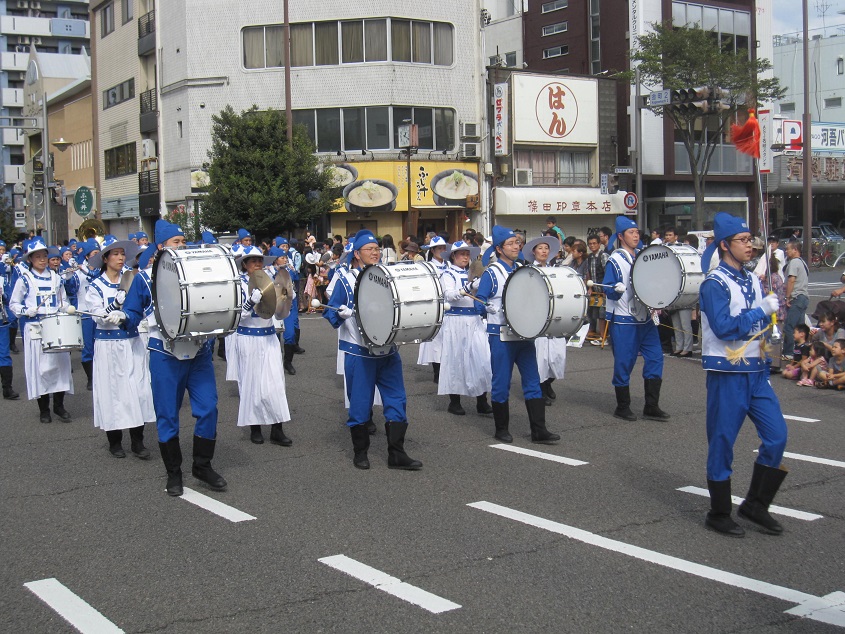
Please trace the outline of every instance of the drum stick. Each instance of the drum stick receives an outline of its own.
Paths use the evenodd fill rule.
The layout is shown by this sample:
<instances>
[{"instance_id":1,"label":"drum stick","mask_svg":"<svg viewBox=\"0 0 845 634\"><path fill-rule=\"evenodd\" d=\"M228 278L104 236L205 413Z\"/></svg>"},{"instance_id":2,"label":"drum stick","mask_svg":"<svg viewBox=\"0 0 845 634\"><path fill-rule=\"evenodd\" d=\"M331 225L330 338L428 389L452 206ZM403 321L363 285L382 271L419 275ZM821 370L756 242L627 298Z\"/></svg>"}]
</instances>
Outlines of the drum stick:
<instances>
[{"instance_id":1,"label":"drum stick","mask_svg":"<svg viewBox=\"0 0 845 634\"><path fill-rule=\"evenodd\" d=\"M83 311L76 309L73 305L69 305L66 310L66 314L71 315L77 314L80 315L84 315L94 317L100 317L104 318L106 316Z\"/></svg>"},{"instance_id":2,"label":"drum stick","mask_svg":"<svg viewBox=\"0 0 845 634\"><path fill-rule=\"evenodd\" d=\"M598 287L612 289L615 287L611 285L606 285L593 282L592 280L588 280L586 284L587 287Z\"/></svg>"},{"instance_id":3,"label":"drum stick","mask_svg":"<svg viewBox=\"0 0 845 634\"><path fill-rule=\"evenodd\" d=\"M485 304L489 303L477 297L465 292L462 292L462 295L471 299L478 302L487 305Z\"/></svg>"},{"instance_id":4,"label":"drum stick","mask_svg":"<svg viewBox=\"0 0 845 634\"><path fill-rule=\"evenodd\" d=\"M311 306L312 308L316 308L321 307L325 309L338 310L340 307L329 306L329 305L321 303L318 299L315 299L311 301Z\"/></svg>"}]
</instances>

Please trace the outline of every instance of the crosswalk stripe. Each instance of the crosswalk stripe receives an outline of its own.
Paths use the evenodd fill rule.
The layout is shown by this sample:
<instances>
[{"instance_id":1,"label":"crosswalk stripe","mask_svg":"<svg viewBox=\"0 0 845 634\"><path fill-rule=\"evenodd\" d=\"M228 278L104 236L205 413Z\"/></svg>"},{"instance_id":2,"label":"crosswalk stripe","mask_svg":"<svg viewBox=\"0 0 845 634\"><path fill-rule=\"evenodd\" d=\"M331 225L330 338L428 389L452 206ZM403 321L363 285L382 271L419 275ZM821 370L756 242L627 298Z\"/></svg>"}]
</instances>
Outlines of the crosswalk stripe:
<instances>
[{"instance_id":1,"label":"crosswalk stripe","mask_svg":"<svg viewBox=\"0 0 845 634\"><path fill-rule=\"evenodd\" d=\"M589 464L588 462L547 453L506 444L494 444L489 447L499 449L506 451L569 465L572 466L580 466Z\"/></svg>"},{"instance_id":2,"label":"crosswalk stripe","mask_svg":"<svg viewBox=\"0 0 845 634\"><path fill-rule=\"evenodd\" d=\"M125 632L65 586L54 577L22 584L37 596L82 634L116 634Z\"/></svg>"},{"instance_id":3,"label":"crosswalk stripe","mask_svg":"<svg viewBox=\"0 0 845 634\"><path fill-rule=\"evenodd\" d=\"M256 518L235 508L189 488L185 487L184 492L180 499L193 504L199 507L209 511L232 522L239 522L257 519Z\"/></svg>"},{"instance_id":4,"label":"crosswalk stripe","mask_svg":"<svg viewBox=\"0 0 845 634\"><path fill-rule=\"evenodd\" d=\"M820 419L808 418L796 416L788 415L783 415L784 420L790 420L800 422L820 422Z\"/></svg>"},{"instance_id":5,"label":"crosswalk stripe","mask_svg":"<svg viewBox=\"0 0 845 634\"><path fill-rule=\"evenodd\" d=\"M845 462L841 461L835 460L788 452L784 452L783 456L786 458L831 466L845 468ZM754 453L758 453L758 450L754 450Z\"/></svg>"}]
</instances>

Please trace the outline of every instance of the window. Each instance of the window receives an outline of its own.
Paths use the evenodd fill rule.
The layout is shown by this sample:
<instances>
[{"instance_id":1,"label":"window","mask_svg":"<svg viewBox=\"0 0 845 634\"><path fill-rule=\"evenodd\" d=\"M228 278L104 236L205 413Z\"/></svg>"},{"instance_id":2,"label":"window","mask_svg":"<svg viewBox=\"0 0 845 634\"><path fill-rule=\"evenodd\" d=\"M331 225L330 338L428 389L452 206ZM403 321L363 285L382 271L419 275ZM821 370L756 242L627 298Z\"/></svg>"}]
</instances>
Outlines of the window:
<instances>
[{"instance_id":1,"label":"window","mask_svg":"<svg viewBox=\"0 0 845 634\"><path fill-rule=\"evenodd\" d=\"M531 169L533 184L538 185L582 185L590 183L592 153L588 152L523 151L517 150L514 159L516 169Z\"/></svg>"},{"instance_id":2,"label":"window","mask_svg":"<svg viewBox=\"0 0 845 634\"><path fill-rule=\"evenodd\" d=\"M542 34L545 38L545 36L549 36L560 33L566 32L568 29L568 22L566 21L553 24L544 26L542 30Z\"/></svg>"},{"instance_id":3,"label":"window","mask_svg":"<svg viewBox=\"0 0 845 634\"><path fill-rule=\"evenodd\" d=\"M122 24L126 24L133 20L133 8L134 0L121 0L122 10Z\"/></svg>"},{"instance_id":4,"label":"window","mask_svg":"<svg viewBox=\"0 0 845 634\"><path fill-rule=\"evenodd\" d=\"M387 61L388 57L387 46L387 19L364 20L365 30L365 58L367 62Z\"/></svg>"},{"instance_id":5,"label":"window","mask_svg":"<svg viewBox=\"0 0 845 634\"><path fill-rule=\"evenodd\" d=\"M316 111L317 115L317 136L316 143L318 152L329 152L341 150L340 109L334 108L329 109L319 109Z\"/></svg>"},{"instance_id":6,"label":"window","mask_svg":"<svg viewBox=\"0 0 845 634\"><path fill-rule=\"evenodd\" d=\"M367 130L366 149L374 150L379 149L390 149L390 107L370 107L366 109L366 126Z\"/></svg>"},{"instance_id":7,"label":"window","mask_svg":"<svg viewBox=\"0 0 845 634\"><path fill-rule=\"evenodd\" d=\"M411 36L410 21L404 20L391 20L392 61L398 61L411 62Z\"/></svg>"},{"instance_id":8,"label":"window","mask_svg":"<svg viewBox=\"0 0 845 634\"><path fill-rule=\"evenodd\" d=\"M365 149L366 142L365 133L364 108L345 108L343 111L343 128L344 132L343 143L344 150L358 150Z\"/></svg>"},{"instance_id":9,"label":"window","mask_svg":"<svg viewBox=\"0 0 845 634\"><path fill-rule=\"evenodd\" d=\"M105 110L135 97L134 77L116 86L103 91L103 110Z\"/></svg>"},{"instance_id":10,"label":"window","mask_svg":"<svg viewBox=\"0 0 845 634\"><path fill-rule=\"evenodd\" d=\"M292 118L294 126L303 125L309 138L313 140L316 139L315 114L315 110L294 110L292 113Z\"/></svg>"},{"instance_id":11,"label":"window","mask_svg":"<svg viewBox=\"0 0 845 634\"><path fill-rule=\"evenodd\" d=\"M364 61L364 25L362 21L354 21L350 22L341 22L342 48L342 59L343 63L355 63Z\"/></svg>"},{"instance_id":12,"label":"window","mask_svg":"<svg viewBox=\"0 0 845 634\"><path fill-rule=\"evenodd\" d=\"M430 64L432 60L431 24L427 22L420 22L414 21L412 24L412 61L415 63L421 63Z\"/></svg>"},{"instance_id":13,"label":"window","mask_svg":"<svg viewBox=\"0 0 845 634\"><path fill-rule=\"evenodd\" d=\"M780 105L780 111L783 112L795 112L795 103L793 102L786 102L781 104Z\"/></svg>"},{"instance_id":14,"label":"window","mask_svg":"<svg viewBox=\"0 0 845 634\"><path fill-rule=\"evenodd\" d=\"M177 134L178 138L183 138L183 123L180 119L180 121L177 121Z\"/></svg>"},{"instance_id":15,"label":"window","mask_svg":"<svg viewBox=\"0 0 845 634\"><path fill-rule=\"evenodd\" d=\"M835 97L833 98L828 98L824 99L824 109L838 108L842 108L842 97Z\"/></svg>"},{"instance_id":16,"label":"window","mask_svg":"<svg viewBox=\"0 0 845 634\"><path fill-rule=\"evenodd\" d=\"M338 22L322 22L314 24L315 58L315 65L338 65L339 61L338 40Z\"/></svg>"},{"instance_id":17,"label":"window","mask_svg":"<svg viewBox=\"0 0 845 634\"><path fill-rule=\"evenodd\" d=\"M244 52L244 56L243 60L245 68L265 68L264 51L264 27L251 27L243 29Z\"/></svg>"},{"instance_id":18,"label":"window","mask_svg":"<svg viewBox=\"0 0 845 634\"><path fill-rule=\"evenodd\" d=\"M284 67L284 26L275 26L273 27L266 27L264 35L265 43L264 42L265 67Z\"/></svg>"},{"instance_id":19,"label":"window","mask_svg":"<svg viewBox=\"0 0 845 634\"><path fill-rule=\"evenodd\" d=\"M547 2L543 3L541 7L541 13L547 13L566 8L568 7L568 0L553 0L555 1Z\"/></svg>"},{"instance_id":20,"label":"window","mask_svg":"<svg viewBox=\"0 0 845 634\"><path fill-rule=\"evenodd\" d=\"M109 34L114 31L115 26L114 17L114 3L109 3L100 10L101 34L101 38L105 38Z\"/></svg>"},{"instance_id":21,"label":"window","mask_svg":"<svg viewBox=\"0 0 845 634\"><path fill-rule=\"evenodd\" d=\"M313 28L311 23L295 24L290 26L291 40L291 63L292 67L313 65Z\"/></svg>"},{"instance_id":22,"label":"window","mask_svg":"<svg viewBox=\"0 0 845 634\"><path fill-rule=\"evenodd\" d=\"M505 66L511 68L516 67L517 63L517 58L515 50L514 52L509 52L505 54Z\"/></svg>"},{"instance_id":23,"label":"window","mask_svg":"<svg viewBox=\"0 0 845 634\"><path fill-rule=\"evenodd\" d=\"M568 46L556 46L558 47L553 47L543 50L543 59L548 59L556 57L563 56L568 54Z\"/></svg>"},{"instance_id":24,"label":"window","mask_svg":"<svg viewBox=\"0 0 845 634\"><path fill-rule=\"evenodd\" d=\"M134 142L109 149L104 151L105 176L108 179L124 176L136 173L136 146Z\"/></svg>"},{"instance_id":25,"label":"window","mask_svg":"<svg viewBox=\"0 0 845 634\"><path fill-rule=\"evenodd\" d=\"M721 48L725 52L741 53L750 57L750 33L751 17L749 12L711 7L702 7L701 5L675 1L672 5L672 23L675 28L700 28L710 33L713 39Z\"/></svg>"},{"instance_id":26,"label":"window","mask_svg":"<svg viewBox=\"0 0 845 634\"><path fill-rule=\"evenodd\" d=\"M844 60L842 56L838 57L836 66L837 68L837 75L841 75L845 74L845 58Z\"/></svg>"},{"instance_id":27,"label":"window","mask_svg":"<svg viewBox=\"0 0 845 634\"><path fill-rule=\"evenodd\" d=\"M444 23L433 23L433 35L434 65L452 66L454 60L453 45L453 29L452 25Z\"/></svg>"}]
</instances>

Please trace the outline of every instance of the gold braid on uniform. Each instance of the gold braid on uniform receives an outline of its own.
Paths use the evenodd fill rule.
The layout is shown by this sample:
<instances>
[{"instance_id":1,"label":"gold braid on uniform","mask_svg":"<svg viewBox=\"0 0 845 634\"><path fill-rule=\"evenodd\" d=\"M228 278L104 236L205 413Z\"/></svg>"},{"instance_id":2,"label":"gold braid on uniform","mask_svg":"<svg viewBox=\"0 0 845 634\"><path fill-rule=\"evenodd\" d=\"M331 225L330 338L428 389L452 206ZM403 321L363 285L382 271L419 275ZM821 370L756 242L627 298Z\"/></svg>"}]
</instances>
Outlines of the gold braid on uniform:
<instances>
[{"instance_id":1,"label":"gold braid on uniform","mask_svg":"<svg viewBox=\"0 0 845 634\"><path fill-rule=\"evenodd\" d=\"M741 363L748 365L749 363L747 358L745 352L750 343L763 335L767 332L772 329L772 325L770 324L757 333L740 347L736 349L726 347L726 357L729 362L734 365L738 365ZM765 354L767 345L764 340L761 345L761 356Z\"/></svg>"}]
</instances>

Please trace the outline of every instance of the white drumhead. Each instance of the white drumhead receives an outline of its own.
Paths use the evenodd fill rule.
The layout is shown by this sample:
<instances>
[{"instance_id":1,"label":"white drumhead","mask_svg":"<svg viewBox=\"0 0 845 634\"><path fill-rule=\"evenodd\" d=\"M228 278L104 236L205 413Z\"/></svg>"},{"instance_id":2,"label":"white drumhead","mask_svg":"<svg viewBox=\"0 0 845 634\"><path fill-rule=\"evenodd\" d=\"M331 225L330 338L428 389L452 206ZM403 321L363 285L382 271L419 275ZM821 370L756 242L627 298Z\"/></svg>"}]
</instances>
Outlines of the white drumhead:
<instances>
[{"instance_id":1,"label":"white drumhead","mask_svg":"<svg viewBox=\"0 0 845 634\"><path fill-rule=\"evenodd\" d=\"M360 273L356 284L355 297L358 324L366 340L373 345L379 346L388 345L393 330L395 316L394 305L395 297L391 282L391 277L385 265L378 264L367 267Z\"/></svg>"},{"instance_id":2,"label":"white drumhead","mask_svg":"<svg viewBox=\"0 0 845 634\"><path fill-rule=\"evenodd\" d=\"M157 323L164 335L171 339L180 334L182 325L183 295L180 285L180 275L177 254L173 249L165 248L157 257L152 275L153 285L152 289Z\"/></svg>"},{"instance_id":3,"label":"white drumhead","mask_svg":"<svg viewBox=\"0 0 845 634\"><path fill-rule=\"evenodd\" d=\"M675 300L680 292L682 285L682 270L681 265L672 247L660 244L646 247L637 256L632 267L631 282L635 293L642 303L653 309L665 308Z\"/></svg>"},{"instance_id":4,"label":"white drumhead","mask_svg":"<svg viewBox=\"0 0 845 634\"><path fill-rule=\"evenodd\" d=\"M540 335L545 329L550 317L550 290L545 276L541 270L531 265L518 268L507 279L503 293L503 308L506 321L512 330L518 335L525 338L534 338Z\"/></svg>"}]
</instances>

